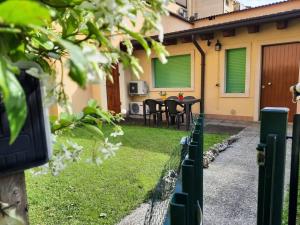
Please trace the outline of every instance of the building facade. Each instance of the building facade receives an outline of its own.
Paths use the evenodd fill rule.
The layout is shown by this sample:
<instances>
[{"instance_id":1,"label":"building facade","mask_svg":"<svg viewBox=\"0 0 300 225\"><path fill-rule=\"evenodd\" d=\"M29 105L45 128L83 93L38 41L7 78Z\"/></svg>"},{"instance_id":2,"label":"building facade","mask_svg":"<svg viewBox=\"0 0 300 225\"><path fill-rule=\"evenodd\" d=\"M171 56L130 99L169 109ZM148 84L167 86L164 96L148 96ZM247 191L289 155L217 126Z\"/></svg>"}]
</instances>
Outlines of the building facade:
<instances>
[{"instance_id":1,"label":"building facade","mask_svg":"<svg viewBox=\"0 0 300 225\"><path fill-rule=\"evenodd\" d=\"M73 90L74 96L75 111L85 104L89 97L93 97L100 101L103 108L130 115L130 102L141 102L148 98L161 98L161 92L166 92L168 96L176 96L179 92L183 92L185 96L193 96L201 99L207 117L224 119L258 121L260 109L266 106L281 106L290 108L290 118L295 113L300 111L300 107L292 103L288 87L299 81L300 49L300 1L288 1L275 4L226 13L214 16L197 19L190 21L176 15L173 15L163 18L163 25L165 29L165 45L170 54L169 63L162 66L154 54L148 58L140 47L136 44L134 54L138 59L145 72L139 77L149 85L149 93L145 96L130 96L127 91L130 81L138 80L127 70L123 70L121 63L114 74L115 80L114 86L104 82L99 85L90 86L84 98L80 98L81 102L78 104L77 90ZM200 111L200 107L195 105L192 110L196 113ZM204 54L199 51L200 46Z\"/></svg>"},{"instance_id":2,"label":"building facade","mask_svg":"<svg viewBox=\"0 0 300 225\"><path fill-rule=\"evenodd\" d=\"M160 91L167 92L168 96L176 96L179 92L201 98L201 87L205 88L204 100L205 104L205 114L209 117L224 119L246 120L255 121L259 120L260 109L266 106L281 106L290 108L290 116L297 112L297 105L292 103L288 87L299 81L299 68L300 58L299 53L300 29L300 1L290 1L215 16L213 19L209 18L200 19L193 22L193 28L166 34L167 49L170 54L170 64L165 65L164 70L172 73L163 73L156 68L157 60L155 54L148 59L142 50L136 50L135 54L144 69L144 74L140 77L149 84L150 90L148 98L160 98ZM205 65L201 64L201 55L193 42L187 38L194 35L197 42L205 52ZM177 79L182 83L181 87L169 85L161 81L161 76L169 76L172 82ZM205 67L205 84L201 86L201 68ZM129 101L139 102L146 98L137 96L129 97ZM128 71L124 73L128 80L135 80ZM178 69L172 62L177 60ZM168 39L177 40L168 43ZM199 108L195 107L194 111L198 112ZM220 45L220 50L215 48ZM183 66L186 73L182 72ZM181 79L176 77L181 75Z\"/></svg>"}]
</instances>

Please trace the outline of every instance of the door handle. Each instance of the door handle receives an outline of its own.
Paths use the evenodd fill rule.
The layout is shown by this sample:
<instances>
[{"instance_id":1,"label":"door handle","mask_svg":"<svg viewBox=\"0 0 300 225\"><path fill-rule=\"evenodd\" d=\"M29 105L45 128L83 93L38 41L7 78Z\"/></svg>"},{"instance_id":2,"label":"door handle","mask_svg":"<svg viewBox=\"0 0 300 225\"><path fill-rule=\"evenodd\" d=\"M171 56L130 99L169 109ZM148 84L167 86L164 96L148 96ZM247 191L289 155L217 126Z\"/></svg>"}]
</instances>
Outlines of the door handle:
<instances>
[{"instance_id":1,"label":"door handle","mask_svg":"<svg viewBox=\"0 0 300 225\"><path fill-rule=\"evenodd\" d=\"M262 89L266 88L265 87L265 85L262 85Z\"/></svg>"},{"instance_id":2,"label":"door handle","mask_svg":"<svg viewBox=\"0 0 300 225\"><path fill-rule=\"evenodd\" d=\"M268 86L271 86L273 84L270 82L268 82Z\"/></svg>"}]
</instances>

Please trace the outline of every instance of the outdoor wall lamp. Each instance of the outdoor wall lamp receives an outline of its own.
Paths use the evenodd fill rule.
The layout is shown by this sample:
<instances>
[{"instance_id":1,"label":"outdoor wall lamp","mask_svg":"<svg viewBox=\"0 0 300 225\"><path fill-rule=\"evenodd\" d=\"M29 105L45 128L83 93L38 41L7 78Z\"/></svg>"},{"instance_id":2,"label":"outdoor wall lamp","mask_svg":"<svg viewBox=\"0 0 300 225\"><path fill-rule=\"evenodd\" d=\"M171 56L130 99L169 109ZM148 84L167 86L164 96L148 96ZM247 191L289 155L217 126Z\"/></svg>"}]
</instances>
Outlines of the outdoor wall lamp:
<instances>
[{"instance_id":1,"label":"outdoor wall lamp","mask_svg":"<svg viewBox=\"0 0 300 225\"><path fill-rule=\"evenodd\" d=\"M215 45L215 51L220 51L222 47L222 45L219 41L218 39L217 42Z\"/></svg>"}]
</instances>

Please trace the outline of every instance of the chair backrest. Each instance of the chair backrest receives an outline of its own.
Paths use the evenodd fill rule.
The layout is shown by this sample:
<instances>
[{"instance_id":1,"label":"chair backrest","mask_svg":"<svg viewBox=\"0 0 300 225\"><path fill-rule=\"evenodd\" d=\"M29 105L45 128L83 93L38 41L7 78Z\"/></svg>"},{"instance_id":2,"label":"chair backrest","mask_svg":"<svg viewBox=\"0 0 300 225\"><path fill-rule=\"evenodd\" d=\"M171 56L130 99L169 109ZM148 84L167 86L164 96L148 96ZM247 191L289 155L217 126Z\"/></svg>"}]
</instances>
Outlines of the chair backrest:
<instances>
[{"instance_id":1,"label":"chair backrest","mask_svg":"<svg viewBox=\"0 0 300 225\"><path fill-rule=\"evenodd\" d=\"M145 101L145 105L149 107L149 111L150 115L151 113L155 113L159 110L158 109L159 102L153 99L146 99Z\"/></svg>"},{"instance_id":2,"label":"chair backrest","mask_svg":"<svg viewBox=\"0 0 300 225\"><path fill-rule=\"evenodd\" d=\"M165 105L167 110L170 115L174 115L178 113L177 108L177 106L180 104L176 101L174 100L165 100Z\"/></svg>"},{"instance_id":3,"label":"chair backrest","mask_svg":"<svg viewBox=\"0 0 300 225\"><path fill-rule=\"evenodd\" d=\"M169 100L177 100L179 98L176 96L170 96L166 99Z\"/></svg>"},{"instance_id":4,"label":"chair backrest","mask_svg":"<svg viewBox=\"0 0 300 225\"><path fill-rule=\"evenodd\" d=\"M185 96L184 99L189 100L197 99L193 96Z\"/></svg>"}]
</instances>

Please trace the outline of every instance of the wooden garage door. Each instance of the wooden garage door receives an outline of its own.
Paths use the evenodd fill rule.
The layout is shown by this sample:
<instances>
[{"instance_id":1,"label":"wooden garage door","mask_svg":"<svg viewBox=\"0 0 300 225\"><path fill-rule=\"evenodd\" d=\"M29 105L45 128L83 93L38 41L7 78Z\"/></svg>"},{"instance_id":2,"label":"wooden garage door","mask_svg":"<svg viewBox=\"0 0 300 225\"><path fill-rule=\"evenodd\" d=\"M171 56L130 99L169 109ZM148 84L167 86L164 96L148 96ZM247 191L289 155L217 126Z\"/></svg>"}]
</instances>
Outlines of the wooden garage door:
<instances>
[{"instance_id":1,"label":"wooden garage door","mask_svg":"<svg viewBox=\"0 0 300 225\"><path fill-rule=\"evenodd\" d=\"M113 82L112 82L109 80L107 80L106 84L107 94L107 98L108 110L116 113L120 113L121 111L120 91L119 78L119 72L118 65L115 65L115 67L112 72Z\"/></svg>"},{"instance_id":2,"label":"wooden garage door","mask_svg":"<svg viewBox=\"0 0 300 225\"><path fill-rule=\"evenodd\" d=\"M289 121L292 121L293 116L296 112L296 104L292 103L292 99L291 94L289 90L290 86L298 82L299 73L300 51L300 43L290 43L292 44L287 44L268 46L263 47L263 65L262 69L261 92L261 108L270 106L271 107L288 107L290 110L289 117Z\"/></svg>"}]
</instances>

